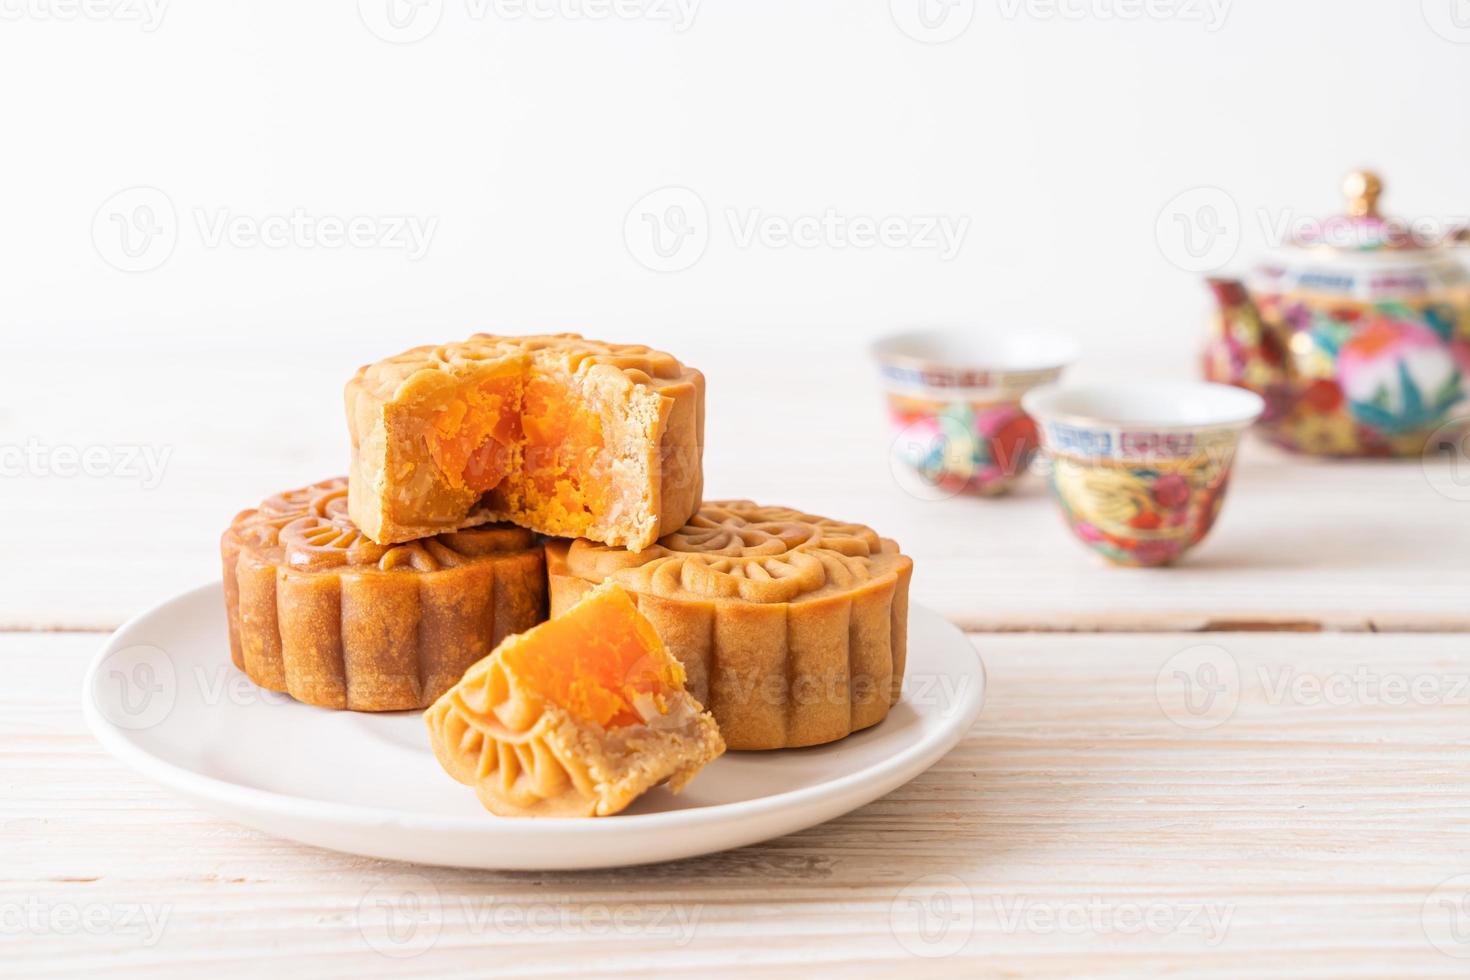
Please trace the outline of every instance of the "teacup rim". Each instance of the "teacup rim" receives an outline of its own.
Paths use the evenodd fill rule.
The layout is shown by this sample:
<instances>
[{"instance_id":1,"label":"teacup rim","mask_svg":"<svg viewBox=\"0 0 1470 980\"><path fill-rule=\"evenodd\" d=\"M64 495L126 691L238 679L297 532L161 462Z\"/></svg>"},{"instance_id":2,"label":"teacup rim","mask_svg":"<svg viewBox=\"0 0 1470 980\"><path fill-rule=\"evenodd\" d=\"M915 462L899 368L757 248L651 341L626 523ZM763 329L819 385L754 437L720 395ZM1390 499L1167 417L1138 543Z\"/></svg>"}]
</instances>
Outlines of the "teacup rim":
<instances>
[{"instance_id":1,"label":"teacup rim","mask_svg":"<svg viewBox=\"0 0 1470 980\"><path fill-rule=\"evenodd\" d=\"M937 340L987 340L1003 343L1016 341L1023 333L1019 329L990 325L968 326L946 325L922 325L907 328L883 335L869 344L869 352L877 361L945 371L964 370L997 373L1024 373L1060 370L1076 362L1081 355L1080 344L1069 334L1045 328L1025 330L1023 335L1052 348L1054 353L1044 358L981 358L968 356L951 359L943 359L902 349L905 343L919 343L926 339Z\"/></svg>"},{"instance_id":2,"label":"teacup rim","mask_svg":"<svg viewBox=\"0 0 1470 980\"><path fill-rule=\"evenodd\" d=\"M1266 404L1259 394L1237 386L1201 381L1166 381L1141 383L1101 382L1079 384L1058 382L1038 387L1023 394L1022 409L1039 422L1056 422L1086 428L1134 428L1173 432L1200 432L1248 428L1265 412ZM1059 400L1068 397L1076 399L1116 397L1120 395L1137 396L1140 391L1163 397L1182 394L1203 395L1221 402L1222 408L1211 416L1180 420L1162 412L1145 417L1125 412L1084 411L1055 405Z\"/></svg>"}]
</instances>

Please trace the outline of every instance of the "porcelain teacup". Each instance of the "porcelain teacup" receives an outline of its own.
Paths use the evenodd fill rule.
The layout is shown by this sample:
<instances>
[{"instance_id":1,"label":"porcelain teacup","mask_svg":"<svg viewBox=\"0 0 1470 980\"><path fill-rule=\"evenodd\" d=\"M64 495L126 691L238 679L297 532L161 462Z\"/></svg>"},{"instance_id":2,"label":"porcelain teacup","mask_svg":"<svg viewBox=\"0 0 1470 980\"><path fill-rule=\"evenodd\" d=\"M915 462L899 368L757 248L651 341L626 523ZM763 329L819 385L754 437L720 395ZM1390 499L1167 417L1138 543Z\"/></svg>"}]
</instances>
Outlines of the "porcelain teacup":
<instances>
[{"instance_id":1,"label":"porcelain teacup","mask_svg":"<svg viewBox=\"0 0 1470 980\"><path fill-rule=\"evenodd\" d=\"M1156 566L1172 563L1206 536L1220 511L1241 434L1262 412L1265 404L1257 394L1235 387L1208 383L1166 383L1071 386L1054 385L1030 391L1022 400L1025 410L1037 420L1055 494L1075 535L1111 562L1127 565Z\"/></svg>"},{"instance_id":2,"label":"porcelain teacup","mask_svg":"<svg viewBox=\"0 0 1470 980\"><path fill-rule=\"evenodd\" d=\"M879 365L895 439L892 449L895 460L915 471L927 487L943 496L963 492L988 496L1006 492L1030 463L1039 445L1034 424L1021 408L1021 398L1028 390L1055 382L1076 356L1076 346L1064 336L1040 331L953 328L915 330L882 338L871 349Z\"/></svg>"}]
</instances>

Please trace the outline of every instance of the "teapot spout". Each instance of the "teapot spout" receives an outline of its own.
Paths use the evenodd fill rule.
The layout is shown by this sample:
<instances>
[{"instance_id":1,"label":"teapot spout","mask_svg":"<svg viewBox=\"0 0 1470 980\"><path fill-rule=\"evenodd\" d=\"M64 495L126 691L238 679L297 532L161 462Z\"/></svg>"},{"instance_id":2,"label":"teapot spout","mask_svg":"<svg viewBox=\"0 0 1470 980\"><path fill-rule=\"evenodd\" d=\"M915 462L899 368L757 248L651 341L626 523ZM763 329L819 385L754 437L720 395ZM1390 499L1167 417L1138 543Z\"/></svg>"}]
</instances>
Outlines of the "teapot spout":
<instances>
[{"instance_id":1,"label":"teapot spout","mask_svg":"<svg viewBox=\"0 0 1470 980\"><path fill-rule=\"evenodd\" d=\"M1284 360L1282 348L1276 337L1266 329L1255 303L1241 279L1213 277L1206 280L1217 302L1212 334L1205 351L1204 372L1207 379L1249 389L1262 394L1283 380Z\"/></svg>"},{"instance_id":2,"label":"teapot spout","mask_svg":"<svg viewBox=\"0 0 1470 980\"><path fill-rule=\"evenodd\" d=\"M1206 281L1214 296L1220 313L1229 314L1242 309L1248 309L1254 312L1254 304L1250 298L1244 284L1240 279L1225 277L1210 277Z\"/></svg>"}]
</instances>

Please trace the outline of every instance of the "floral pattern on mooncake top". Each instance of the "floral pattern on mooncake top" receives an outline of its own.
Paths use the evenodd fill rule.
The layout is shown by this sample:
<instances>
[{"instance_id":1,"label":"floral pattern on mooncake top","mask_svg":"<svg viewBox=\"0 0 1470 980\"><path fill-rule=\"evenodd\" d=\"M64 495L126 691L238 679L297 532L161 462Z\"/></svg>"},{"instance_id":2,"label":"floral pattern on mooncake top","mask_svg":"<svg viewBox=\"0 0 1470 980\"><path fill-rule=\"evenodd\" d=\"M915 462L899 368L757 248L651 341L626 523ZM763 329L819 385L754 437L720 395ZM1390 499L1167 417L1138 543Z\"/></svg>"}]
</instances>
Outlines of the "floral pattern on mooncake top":
<instances>
[{"instance_id":1,"label":"floral pattern on mooncake top","mask_svg":"<svg viewBox=\"0 0 1470 980\"><path fill-rule=\"evenodd\" d=\"M786 508L758 506L748 501L707 502L685 527L661 539L654 547L637 553L580 539L570 544L567 556L568 568L589 580L613 580L630 589L667 598L732 599L758 603L794 602L848 589L907 564L895 546L865 526L835 521Z\"/></svg>"}]
</instances>

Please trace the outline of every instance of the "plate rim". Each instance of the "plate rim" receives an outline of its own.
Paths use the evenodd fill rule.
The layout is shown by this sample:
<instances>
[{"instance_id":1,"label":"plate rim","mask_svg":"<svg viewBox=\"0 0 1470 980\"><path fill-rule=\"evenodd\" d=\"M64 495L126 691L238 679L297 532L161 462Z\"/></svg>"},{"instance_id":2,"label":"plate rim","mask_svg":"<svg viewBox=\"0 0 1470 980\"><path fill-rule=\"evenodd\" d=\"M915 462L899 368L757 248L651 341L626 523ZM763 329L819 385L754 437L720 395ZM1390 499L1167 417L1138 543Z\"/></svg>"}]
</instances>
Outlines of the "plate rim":
<instances>
[{"instance_id":1,"label":"plate rim","mask_svg":"<svg viewBox=\"0 0 1470 980\"><path fill-rule=\"evenodd\" d=\"M109 754L136 772L183 796L273 816L350 826L354 829L391 828L432 832L513 833L534 828L537 836L573 831L580 837L592 834L607 836L653 832L663 829L697 829L820 802L866 786L883 786L895 775L912 767L916 777L956 745L970 731L984 704L988 677L980 653L966 640L973 656L974 688L954 719L936 734L857 772L755 799L599 819L542 817L526 820L484 820L477 816L424 814L411 811L317 800L243 785L188 769L142 749L102 713L94 698L96 675L109 655L122 647L121 638L167 607L190 602L208 591L219 595L223 582L216 580L177 593L130 617L107 637L90 661L82 679L82 709L89 731ZM910 616L916 609L964 638L964 632L937 612L917 603L910 603ZM868 802L908 781L902 778L896 785L878 791Z\"/></svg>"}]
</instances>

